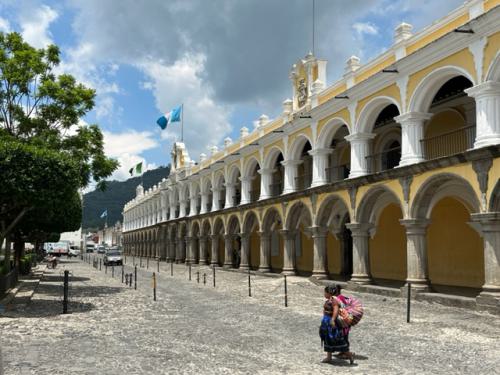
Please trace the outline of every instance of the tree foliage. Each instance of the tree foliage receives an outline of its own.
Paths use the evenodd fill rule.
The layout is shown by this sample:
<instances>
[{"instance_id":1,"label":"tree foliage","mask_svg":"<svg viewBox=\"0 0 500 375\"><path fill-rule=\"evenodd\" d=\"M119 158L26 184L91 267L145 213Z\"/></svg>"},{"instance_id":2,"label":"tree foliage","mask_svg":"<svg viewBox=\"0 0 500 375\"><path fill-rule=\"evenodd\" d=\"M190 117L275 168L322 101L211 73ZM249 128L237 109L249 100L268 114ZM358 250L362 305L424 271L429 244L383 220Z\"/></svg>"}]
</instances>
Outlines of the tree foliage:
<instances>
[{"instance_id":1,"label":"tree foliage","mask_svg":"<svg viewBox=\"0 0 500 375\"><path fill-rule=\"evenodd\" d=\"M103 189L105 180L118 166L118 162L105 156L102 133L97 125L81 125L81 118L94 107L95 91L79 83L71 75L55 73L60 60L60 54L57 46L51 45L44 49L36 49L26 43L18 33L0 34L0 177L3 181L0 185L0 241L15 229L16 237L54 233L76 229L80 226L82 209L78 191L87 186L92 179Z\"/></svg>"}]
</instances>

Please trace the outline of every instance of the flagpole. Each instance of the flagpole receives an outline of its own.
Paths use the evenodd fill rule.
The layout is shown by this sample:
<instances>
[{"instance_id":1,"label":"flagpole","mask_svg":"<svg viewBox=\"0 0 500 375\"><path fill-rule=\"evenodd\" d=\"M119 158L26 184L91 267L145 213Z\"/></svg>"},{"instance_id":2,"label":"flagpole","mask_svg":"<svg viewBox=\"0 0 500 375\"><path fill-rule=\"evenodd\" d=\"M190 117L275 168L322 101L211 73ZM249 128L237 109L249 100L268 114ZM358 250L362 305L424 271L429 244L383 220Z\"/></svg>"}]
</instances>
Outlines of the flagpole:
<instances>
[{"instance_id":1,"label":"flagpole","mask_svg":"<svg viewBox=\"0 0 500 375\"><path fill-rule=\"evenodd\" d=\"M181 142L183 142L183 121L184 113L183 102L181 105Z\"/></svg>"}]
</instances>

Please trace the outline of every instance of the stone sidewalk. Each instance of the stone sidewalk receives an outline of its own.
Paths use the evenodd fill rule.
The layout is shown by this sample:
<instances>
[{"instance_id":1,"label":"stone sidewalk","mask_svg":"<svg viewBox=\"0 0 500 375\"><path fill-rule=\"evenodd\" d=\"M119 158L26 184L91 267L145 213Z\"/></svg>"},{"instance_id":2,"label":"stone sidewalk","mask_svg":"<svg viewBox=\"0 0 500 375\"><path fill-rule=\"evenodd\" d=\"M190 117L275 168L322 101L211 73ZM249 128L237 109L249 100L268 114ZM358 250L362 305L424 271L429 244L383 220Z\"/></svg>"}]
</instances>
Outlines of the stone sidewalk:
<instances>
[{"instance_id":1,"label":"stone sidewalk","mask_svg":"<svg viewBox=\"0 0 500 375\"><path fill-rule=\"evenodd\" d=\"M405 300L366 294L356 294L365 304L366 312L360 324L350 332L351 349L357 353L356 363L352 366L340 359L332 365L319 363L322 358L318 329L323 301L321 288L303 278L289 277L289 307L284 307L283 278L252 276L252 297L248 297L248 275L217 270L216 288L212 283L212 269L200 267L201 275L207 273L207 285L196 283L196 268L192 268L192 281L188 281L188 271L184 265L174 265L174 277L170 276L170 265L161 262L158 278L157 302L152 300L151 273L156 270L156 264L150 263L150 269L138 268L138 290L121 284L121 270L116 268L115 277L79 261L65 261L55 270L47 270L34 295L30 304L6 312L0 318L1 340L6 374L249 374L328 374L339 371L349 374L430 374L461 373L491 374L500 373L500 319L492 315L420 302L412 303L412 324L405 323ZM62 316L62 272L65 267L72 272L70 314ZM132 272L132 268L126 265L125 272Z\"/></svg>"}]
</instances>

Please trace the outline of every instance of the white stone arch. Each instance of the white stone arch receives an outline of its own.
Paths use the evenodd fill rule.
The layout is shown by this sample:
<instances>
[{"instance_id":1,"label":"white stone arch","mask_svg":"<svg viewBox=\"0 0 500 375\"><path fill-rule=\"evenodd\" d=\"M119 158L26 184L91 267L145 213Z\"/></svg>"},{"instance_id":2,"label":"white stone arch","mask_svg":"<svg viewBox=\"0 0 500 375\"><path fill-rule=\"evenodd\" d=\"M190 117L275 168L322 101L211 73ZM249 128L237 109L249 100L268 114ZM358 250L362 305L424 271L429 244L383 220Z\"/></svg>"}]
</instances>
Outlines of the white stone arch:
<instances>
[{"instance_id":1,"label":"white stone arch","mask_svg":"<svg viewBox=\"0 0 500 375\"><path fill-rule=\"evenodd\" d=\"M334 228L338 230L341 226L344 218L347 213L350 219L350 214L347 202L337 194L332 194L325 198L322 202L318 210L314 221L316 226L326 227L330 228Z\"/></svg>"},{"instance_id":2,"label":"white stone arch","mask_svg":"<svg viewBox=\"0 0 500 375\"><path fill-rule=\"evenodd\" d=\"M215 172L213 183L213 188L218 188L220 189L224 187L225 182L225 178L223 170L222 170Z\"/></svg>"},{"instance_id":3,"label":"white stone arch","mask_svg":"<svg viewBox=\"0 0 500 375\"><path fill-rule=\"evenodd\" d=\"M284 159L285 154L282 149L278 146L273 146L268 152L263 162L263 169L270 169L274 168L278 155L279 157L280 152Z\"/></svg>"},{"instance_id":4,"label":"white stone arch","mask_svg":"<svg viewBox=\"0 0 500 375\"><path fill-rule=\"evenodd\" d=\"M199 181L191 181L189 185L189 188L190 198L193 197L197 197L200 193L200 186Z\"/></svg>"},{"instance_id":5,"label":"white stone arch","mask_svg":"<svg viewBox=\"0 0 500 375\"><path fill-rule=\"evenodd\" d=\"M311 146L311 150L312 148L313 150L314 144L310 138L305 134L301 133L302 134L297 135L289 149L288 155L288 159L291 160L299 160L301 156L302 151L306 143L309 142Z\"/></svg>"},{"instance_id":6,"label":"white stone arch","mask_svg":"<svg viewBox=\"0 0 500 375\"><path fill-rule=\"evenodd\" d=\"M296 231L301 223L306 227L312 226L312 220L313 216L311 211L309 207L301 201L298 201L292 205L292 206L288 211L286 215L285 224L285 228L292 231Z\"/></svg>"},{"instance_id":7,"label":"white stone arch","mask_svg":"<svg viewBox=\"0 0 500 375\"><path fill-rule=\"evenodd\" d=\"M409 101L408 112L416 112L427 113L435 95L445 82L453 78L459 76L463 76L471 81L474 86L476 81L467 70L457 66L445 66L434 70L423 78L416 87Z\"/></svg>"},{"instance_id":8,"label":"white stone arch","mask_svg":"<svg viewBox=\"0 0 500 375\"><path fill-rule=\"evenodd\" d=\"M480 212L480 201L470 183L462 177L458 175L450 173L442 173L428 178L422 185L417 192L412 202L410 210L410 214L412 218L421 219L429 219L435 205L442 199L447 197L451 197L458 200L468 209L470 213L476 213Z\"/></svg>"},{"instance_id":9,"label":"white stone arch","mask_svg":"<svg viewBox=\"0 0 500 375\"><path fill-rule=\"evenodd\" d=\"M396 106L401 116L402 112L400 103L394 98L390 96L377 96L369 101L365 104L361 111L355 127L355 133L371 133L373 129L378 116L384 108L392 104Z\"/></svg>"},{"instance_id":10,"label":"white stone arch","mask_svg":"<svg viewBox=\"0 0 500 375\"><path fill-rule=\"evenodd\" d=\"M500 50L496 55L494 59L492 61L486 73L485 80L486 81L493 81L500 82Z\"/></svg>"},{"instance_id":11,"label":"white stone arch","mask_svg":"<svg viewBox=\"0 0 500 375\"><path fill-rule=\"evenodd\" d=\"M212 183L210 176L206 176L201 179L201 192L202 194L206 194L210 193L213 186Z\"/></svg>"},{"instance_id":12,"label":"white stone arch","mask_svg":"<svg viewBox=\"0 0 500 375\"><path fill-rule=\"evenodd\" d=\"M228 172L227 181L229 183L237 183L238 181L238 174L239 174L241 178L241 172L239 167L237 164L233 164L235 165L231 166Z\"/></svg>"},{"instance_id":13,"label":"white stone arch","mask_svg":"<svg viewBox=\"0 0 500 375\"><path fill-rule=\"evenodd\" d=\"M257 166L259 170L261 167L261 163L255 156L251 156L245 163L245 165L243 171L242 177L246 178L247 177L251 177L251 174L256 166Z\"/></svg>"},{"instance_id":14,"label":"white stone arch","mask_svg":"<svg viewBox=\"0 0 500 375\"><path fill-rule=\"evenodd\" d=\"M335 117L327 122L323 127L320 133L317 138L316 143L316 148L320 149L323 148L329 148L332 140L341 127L345 125L347 127L349 136L351 133L351 126L343 119L339 117Z\"/></svg>"},{"instance_id":15,"label":"white stone arch","mask_svg":"<svg viewBox=\"0 0 500 375\"><path fill-rule=\"evenodd\" d=\"M380 216L383 210L390 204L395 204L400 208L403 218L404 216L404 208L402 203L393 190L385 186L381 185L382 186L371 187L363 196L356 212L356 221L359 223L368 223L373 225L373 229L377 227Z\"/></svg>"}]
</instances>

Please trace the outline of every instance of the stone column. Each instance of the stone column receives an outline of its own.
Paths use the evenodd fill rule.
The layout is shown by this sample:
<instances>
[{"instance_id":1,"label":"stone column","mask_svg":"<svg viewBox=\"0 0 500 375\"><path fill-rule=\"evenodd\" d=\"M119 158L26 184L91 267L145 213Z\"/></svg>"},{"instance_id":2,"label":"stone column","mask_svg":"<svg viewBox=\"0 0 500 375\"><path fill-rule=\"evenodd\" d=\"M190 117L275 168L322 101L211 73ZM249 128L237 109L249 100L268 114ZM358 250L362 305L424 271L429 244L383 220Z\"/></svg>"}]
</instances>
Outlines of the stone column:
<instances>
[{"instance_id":1,"label":"stone column","mask_svg":"<svg viewBox=\"0 0 500 375\"><path fill-rule=\"evenodd\" d=\"M194 239L195 241L194 237L188 236L190 237L186 237L186 251L185 262L188 264L192 264L193 262L193 255Z\"/></svg>"},{"instance_id":2,"label":"stone column","mask_svg":"<svg viewBox=\"0 0 500 375\"><path fill-rule=\"evenodd\" d=\"M259 232L260 238L260 264L258 270L261 272L271 272L271 232Z\"/></svg>"},{"instance_id":3,"label":"stone column","mask_svg":"<svg viewBox=\"0 0 500 375\"><path fill-rule=\"evenodd\" d=\"M169 243L167 257L168 257L167 260L169 262L173 262L175 261L176 243L174 240L170 240Z\"/></svg>"},{"instance_id":4,"label":"stone column","mask_svg":"<svg viewBox=\"0 0 500 375\"><path fill-rule=\"evenodd\" d=\"M250 265L250 234L248 233L240 233L241 243L241 256L240 267L238 268L245 270L249 269Z\"/></svg>"},{"instance_id":5,"label":"stone column","mask_svg":"<svg viewBox=\"0 0 500 375\"><path fill-rule=\"evenodd\" d=\"M414 112L409 112L396 117L393 119L401 125L401 158L399 166L403 166L423 162L425 159L424 151L421 144L421 141L424 137L424 123L432 117L432 113Z\"/></svg>"},{"instance_id":6,"label":"stone column","mask_svg":"<svg viewBox=\"0 0 500 375\"><path fill-rule=\"evenodd\" d=\"M327 263L326 248L327 228L316 226L311 228L313 233L312 238L313 236L314 245L313 249L314 253L313 264L313 272L312 272L314 276L326 276L327 274L326 269L327 271L326 261Z\"/></svg>"},{"instance_id":7,"label":"stone column","mask_svg":"<svg viewBox=\"0 0 500 375\"><path fill-rule=\"evenodd\" d=\"M209 194L206 192L202 193L201 194L201 203L200 214L208 213L207 208Z\"/></svg>"},{"instance_id":8,"label":"stone column","mask_svg":"<svg viewBox=\"0 0 500 375\"><path fill-rule=\"evenodd\" d=\"M477 298L477 304L484 308L498 311L498 306L500 306L500 212L493 212L491 213L480 213L471 215L472 221L479 224L483 239L484 247L484 267L485 281L480 294Z\"/></svg>"},{"instance_id":9,"label":"stone column","mask_svg":"<svg viewBox=\"0 0 500 375\"><path fill-rule=\"evenodd\" d=\"M180 207L179 214L179 218L185 217L186 215L186 208L188 201L183 199L184 200L180 200Z\"/></svg>"},{"instance_id":10,"label":"stone column","mask_svg":"<svg viewBox=\"0 0 500 375\"><path fill-rule=\"evenodd\" d=\"M199 239L199 263L202 264L208 264L207 250L207 246L208 238L205 236L201 236Z\"/></svg>"},{"instance_id":11,"label":"stone column","mask_svg":"<svg viewBox=\"0 0 500 375\"><path fill-rule=\"evenodd\" d=\"M197 209L197 196L195 195L191 195L189 198L190 206L190 210L189 217L195 216L198 214Z\"/></svg>"},{"instance_id":12,"label":"stone column","mask_svg":"<svg viewBox=\"0 0 500 375\"><path fill-rule=\"evenodd\" d=\"M429 291L427 249L427 243L426 234L429 221L427 220L411 219L401 219L400 223L405 226L406 230L407 244L407 283L411 283L412 287L420 291Z\"/></svg>"},{"instance_id":13,"label":"stone column","mask_svg":"<svg viewBox=\"0 0 500 375\"><path fill-rule=\"evenodd\" d=\"M478 85L465 90L464 91L470 96L476 99L476 137L474 145L474 148L478 148L486 146L500 144L500 82L487 81Z\"/></svg>"},{"instance_id":14,"label":"stone column","mask_svg":"<svg viewBox=\"0 0 500 375\"><path fill-rule=\"evenodd\" d=\"M370 153L370 145L371 141L375 136L375 134L369 133L357 133L345 137L346 140L350 142L351 148L351 169L350 173L349 178L353 178L365 175L369 173L369 166L366 158Z\"/></svg>"},{"instance_id":15,"label":"stone column","mask_svg":"<svg viewBox=\"0 0 500 375\"><path fill-rule=\"evenodd\" d=\"M260 195L259 200L262 200L270 198L272 196L270 186L272 182L272 179L273 169L262 169L258 170L258 172L261 176L261 182Z\"/></svg>"},{"instance_id":16,"label":"stone column","mask_svg":"<svg viewBox=\"0 0 500 375\"><path fill-rule=\"evenodd\" d=\"M304 161L300 160L287 160L280 163L285 167L284 180L284 187L283 194L290 193L296 191L296 185L295 180L298 174L298 166Z\"/></svg>"},{"instance_id":17,"label":"stone column","mask_svg":"<svg viewBox=\"0 0 500 375\"><path fill-rule=\"evenodd\" d=\"M312 183L311 187L323 185L328 183L328 177L326 171L327 166L328 168L328 159L333 150L328 148L322 149L317 149L309 151L309 154L313 156L313 170Z\"/></svg>"},{"instance_id":18,"label":"stone column","mask_svg":"<svg viewBox=\"0 0 500 375\"><path fill-rule=\"evenodd\" d=\"M224 237L225 243L225 252L224 265L223 263L224 268L232 268L232 250L234 235L228 234L227 233Z\"/></svg>"},{"instance_id":19,"label":"stone column","mask_svg":"<svg viewBox=\"0 0 500 375\"><path fill-rule=\"evenodd\" d=\"M233 183L225 183L226 190L225 203L225 208L228 208L233 207L233 197L235 194L235 186L237 186Z\"/></svg>"},{"instance_id":20,"label":"stone column","mask_svg":"<svg viewBox=\"0 0 500 375\"><path fill-rule=\"evenodd\" d=\"M182 256L184 241L181 237L177 238L176 246L175 263L181 263L182 261Z\"/></svg>"},{"instance_id":21,"label":"stone column","mask_svg":"<svg viewBox=\"0 0 500 375\"><path fill-rule=\"evenodd\" d=\"M212 248L211 261L211 265L215 266L219 266L218 253L219 239L219 235L211 235Z\"/></svg>"},{"instance_id":22,"label":"stone column","mask_svg":"<svg viewBox=\"0 0 500 375\"><path fill-rule=\"evenodd\" d=\"M350 281L359 284L371 284L371 278L369 258L369 229L371 228L371 224L363 223L351 223L346 225L346 227L351 230L353 242L353 273Z\"/></svg>"},{"instance_id":23,"label":"stone column","mask_svg":"<svg viewBox=\"0 0 500 375\"><path fill-rule=\"evenodd\" d=\"M170 205L170 208L169 219L172 220L176 218L176 206L174 205Z\"/></svg>"},{"instance_id":24,"label":"stone column","mask_svg":"<svg viewBox=\"0 0 500 375\"><path fill-rule=\"evenodd\" d=\"M213 188L212 191L213 192L212 197L212 211L216 211L221 209L219 202L221 189L219 188Z\"/></svg>"},{"instance_id":25,"label":"stone column","mask_svg":"<svg viewBox=\"0 0 500 375\"><path fill-rule=\"evenodd\" d=\"M241 199L240 204L246 204L251 202L250 192L252 177L243 177L245 178L240 178L241 184Z\"/></svg>"},{"instance_id":26,"label":"stone column","mask_svg":"<svg viewBox=\"0 0 500 375\"><path fill-rule=\"evenodd\" d=\"M295 240L296 232L284 229L285 230L280 230L280 234L281 234L284 240L284 256L282 274L287 275L296 275L295 264Z\"/></svg>"}]
</instances>

